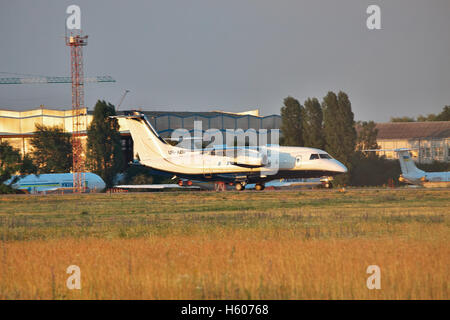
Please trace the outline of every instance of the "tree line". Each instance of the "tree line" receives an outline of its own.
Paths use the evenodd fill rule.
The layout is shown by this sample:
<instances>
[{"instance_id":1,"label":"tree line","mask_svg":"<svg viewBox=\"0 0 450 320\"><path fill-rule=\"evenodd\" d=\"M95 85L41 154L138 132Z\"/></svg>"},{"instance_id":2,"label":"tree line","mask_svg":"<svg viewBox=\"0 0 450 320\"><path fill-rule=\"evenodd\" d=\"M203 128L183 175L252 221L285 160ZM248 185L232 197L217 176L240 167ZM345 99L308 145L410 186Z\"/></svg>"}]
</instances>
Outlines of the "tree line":
<instances>
[{"instance_id":1,"label":"tree line","mask_svg":"<svg viewBox=\"0 0 450 320\"><path fill-rule=\"evenodd\" d=\"M329 91L320 103L317 98L309 98L302 104L292 96L285 98L281 111L281 130L284 137L280 140L281 145L302 146L316 148L324 150L341 162L348 168L348 173L336 177L335 182L338 185L370 186L387 184L389 178L399 176L401 172L398 161L385 159L372 152L364 152L363 150L380 148L377 144L377 131L374 121L355 122L350 100L347 94L341 91L337 93Z\"/></svg>"},{"instance_id":2,"label":"tree line","mask_svg":"<svg viewBox=\"0 0 450 320\"><path fill-rule=\"evenodd\" d=\"M416 119L412 117L407 116L399 117L391 117L390 121L393 122L416 122L441 121L450 121L450 106L445 106L442 111L438 114L428 114L427 116L419 115Z\"/></svg>"}]
</instances>

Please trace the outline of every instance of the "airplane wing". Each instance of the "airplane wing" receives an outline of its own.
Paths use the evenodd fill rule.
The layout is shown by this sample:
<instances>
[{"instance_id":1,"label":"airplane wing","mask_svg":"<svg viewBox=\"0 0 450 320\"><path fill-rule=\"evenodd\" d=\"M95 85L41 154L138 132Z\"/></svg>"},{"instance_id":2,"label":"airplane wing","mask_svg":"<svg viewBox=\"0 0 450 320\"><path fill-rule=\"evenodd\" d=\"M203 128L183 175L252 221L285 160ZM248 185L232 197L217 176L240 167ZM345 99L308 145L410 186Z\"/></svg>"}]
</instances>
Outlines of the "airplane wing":
<instances>
[{"instance_id":1,"label":"airplane wing","mask_svg":"<svg viewBox=\"0 0 450 320\"><path fill-rule=\"evenodd\" d=\"M235 162L231 162L231 164L237 166L245 168L259 168L264 167L264 165L256 164L251 164Z\"/></svg>"},{"instance_id":2,"label":"airplane wing","mask_svg":"<svg viewBox=\"0 0 450 320\"><path fill-rule=\"evenodd\" d=\"M178 189L200 189L200 187L196 186L181 186L177 184L148 184L146 185L116 185L115 188L126 189L153 189L157 190L164 189L173 189L171 188Z\"/></svg>"}]
</instances>

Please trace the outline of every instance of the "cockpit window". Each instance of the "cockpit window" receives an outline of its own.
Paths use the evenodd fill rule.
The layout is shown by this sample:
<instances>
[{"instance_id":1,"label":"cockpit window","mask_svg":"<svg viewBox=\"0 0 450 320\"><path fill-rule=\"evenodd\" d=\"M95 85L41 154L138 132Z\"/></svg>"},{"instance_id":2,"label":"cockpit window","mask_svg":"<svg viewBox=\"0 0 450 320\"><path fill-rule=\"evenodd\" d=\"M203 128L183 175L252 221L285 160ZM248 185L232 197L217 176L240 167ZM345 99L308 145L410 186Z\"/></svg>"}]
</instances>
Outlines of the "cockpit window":
<instances>
[{"instance_id":1,"label":"cockpit window","mask_svg":"<svg viewBox=\"0 0 450 320\"><path fill-rule=\"evenodd\" d=\"M319 155L317 154L311 154L310 159L311 160L319 159Z\"/></svg>"},{"instance_id":2,"label":"cockpit window","mask_svg":"<svg viewBox=\"0 0 450 320\"><path fill-rule=\"evenodd\" d=\"M332 159L332 157L328 154L319 154L320 158L323 159Z\"/></svg>"}]
</instances>

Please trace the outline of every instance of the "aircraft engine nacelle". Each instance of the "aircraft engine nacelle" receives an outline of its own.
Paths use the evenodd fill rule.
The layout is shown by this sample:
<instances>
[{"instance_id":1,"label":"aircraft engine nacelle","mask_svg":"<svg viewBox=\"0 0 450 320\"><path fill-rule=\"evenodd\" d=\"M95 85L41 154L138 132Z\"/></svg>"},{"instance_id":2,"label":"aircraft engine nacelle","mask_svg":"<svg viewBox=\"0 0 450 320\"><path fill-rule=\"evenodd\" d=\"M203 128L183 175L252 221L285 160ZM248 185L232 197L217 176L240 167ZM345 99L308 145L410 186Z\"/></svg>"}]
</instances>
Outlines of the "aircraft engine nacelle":
<instances>
[{"instance_id":1,"label":"aircraft engine nacelle","mask_svg":"<svg viewBox=\"0 0 450 320\"><path fill-rule=\"evenodd\" d=\"M244 150L239 150L237 155L234 159L234 162L245 165L254 166L263 166L267 165L268 161L267 155L257 150L243 149Z\"/></svg>"}]
</instances>

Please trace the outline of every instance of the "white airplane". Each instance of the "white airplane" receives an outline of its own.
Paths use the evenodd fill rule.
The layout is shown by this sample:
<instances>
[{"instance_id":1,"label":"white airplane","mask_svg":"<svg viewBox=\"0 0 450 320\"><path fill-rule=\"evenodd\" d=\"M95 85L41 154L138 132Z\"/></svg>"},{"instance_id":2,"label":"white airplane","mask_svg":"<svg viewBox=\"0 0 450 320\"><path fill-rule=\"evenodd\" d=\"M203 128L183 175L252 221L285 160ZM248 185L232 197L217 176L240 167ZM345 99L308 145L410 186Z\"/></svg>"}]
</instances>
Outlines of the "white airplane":
<instances>
[{"instance_id":1,"label":"white airplane","mask_svg":"<svg viewBox=\"0 0 450 320\"><path fill-rule=\"evenodd\" d=\"M395 149L380 149L362 150L365 151L372 151L376 152L381 151L393 151L397 153L399 160L402 173L399 178L399 181L415 185L418 185L426 187L450 187L450 172L426 172L417 168L413 160L410 151L413 149L405 148L399 148Z\"/></svg>"},{"instance_id":2,"label":"white airplane","mask_svg":"<svg viewBox=\"0 0 450 320\"><path fill-rule=\"evenodd\" d=\"M219 181L233 184L238 191L243 190L246 184L254 183L257 191L264 189L265 182L285 178L311 178L330 177L347 172L347 168L341 163L322 150L303 147L264 146L264 148L233 148L233 154L238 153L232 157L228 156L226 150L215 147L201 150L191 150L171 145L161 138L142 112L134 111L129 111L122 115L114 118L124 118L130 131L134 145L134 149L138 154L142 165L150 167L154 170L173 174L182 179L206 181ZM278 154L275 173L272 165L273 154ZM240 155L238 151L244 151L245 156Z\"/></svg>"},{"instance_id":3,"label":"white airplane","mask_svg":"<svg viewBox=\"0 0 450 320\"><path fill-rule=\"evenodd\" d=\"M54 174L26 175L26 176L14 176L5 182L6 185L13 184L11 186L15 189L21 190L28 193L44 193L58 191L71 191L73 188L73 173L56 173ZM101 177L93 173L87 172L85 174L85 185L88 192L99 192L104 190L106 186ZM19 179L13 183L16 177Z\"/></svg>"}]
</instances>

